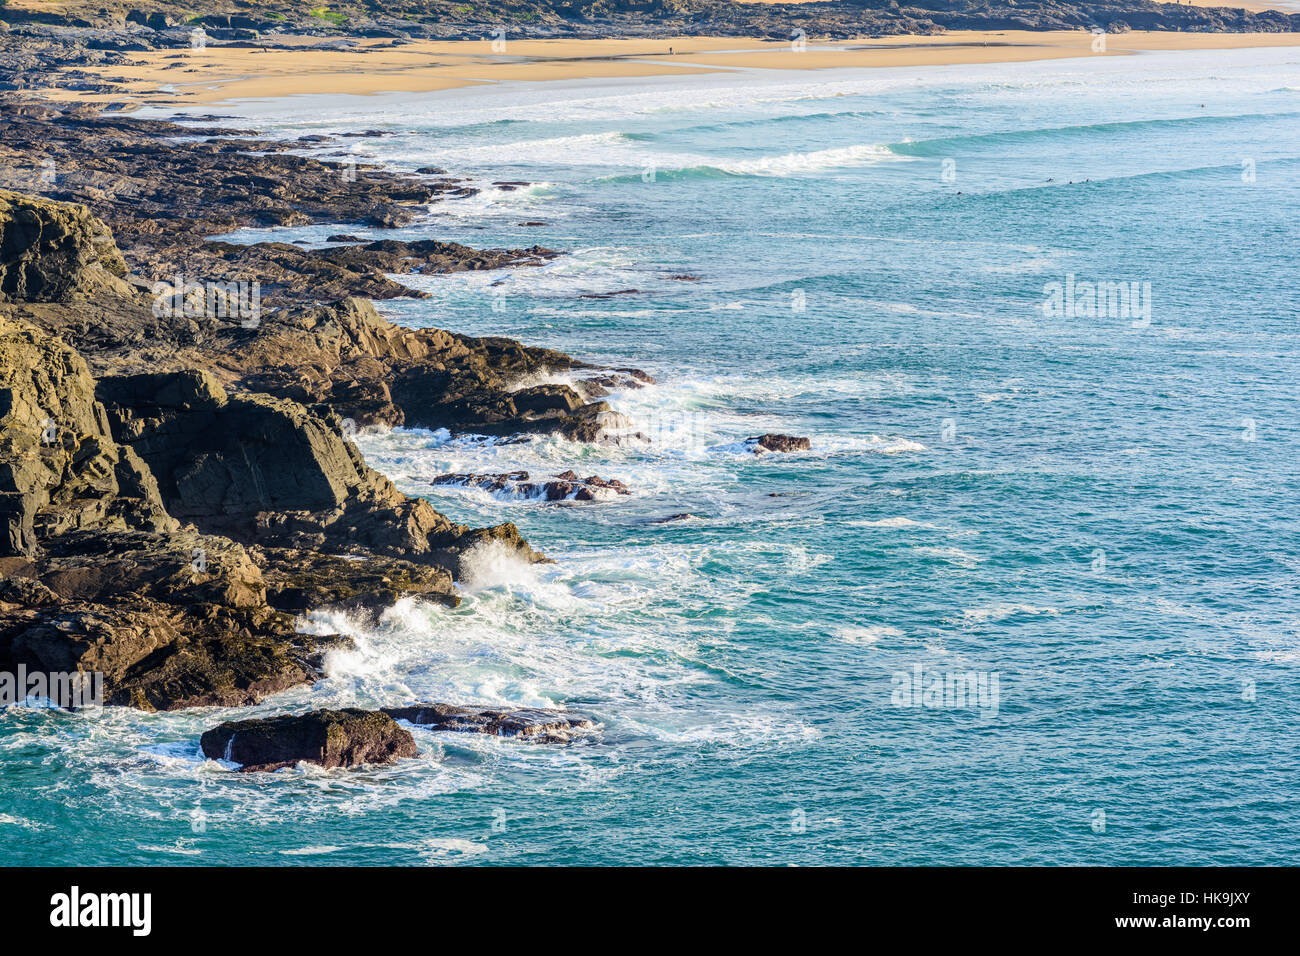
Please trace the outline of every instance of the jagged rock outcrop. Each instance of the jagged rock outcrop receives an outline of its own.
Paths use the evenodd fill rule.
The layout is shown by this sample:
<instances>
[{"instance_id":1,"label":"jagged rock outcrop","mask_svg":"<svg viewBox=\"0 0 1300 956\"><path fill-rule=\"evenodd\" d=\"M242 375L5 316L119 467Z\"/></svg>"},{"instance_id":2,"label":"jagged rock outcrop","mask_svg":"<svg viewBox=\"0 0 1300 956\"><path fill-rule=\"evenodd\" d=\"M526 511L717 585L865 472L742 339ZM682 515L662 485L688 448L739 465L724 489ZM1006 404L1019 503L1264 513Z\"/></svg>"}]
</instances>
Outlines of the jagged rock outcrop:
<instances>
[{"instance_id":1,"label":"jagged rock outcrop","mask_svg":"<svg viewBox=\"0 0 1300 956\"><path fill-rule=\"evenodd\" d=\"M69 347L35 328L0 315L0 520L3 524L0 555L31 555L39 538L89 528L174 530L177 523L167 515L156 484L136 452L114 443L103 407L95 399L94 384L85 361Z\"/></svg>"},{"instance_id":2,"label":"jagged rock outcrop","mask_svg":"<svg viewBox=\"0 0 1300 956\"><path fill-rule=\"evenodd\" d=\"M289 398L314 408L327 408L358 425L401 425L503 435L552 431L576 440L595 441L615 417L606 402L587 402L574 387L562 384L517 385L555 372L587 369L586 365L554 350L526 346L506 338L474 338L436 329L405 329L384 320L367 300L348 298L337 303L270 321L235 341L217 357L217 365L240 387Z\"/></svg>"},{"instance_id":3,"label":"jagged rock outcrop","mask_svg":"<svg viewBox=\"0 0 1300 956\"><path fill-rule=\"evenodd\" d=\"M243 772L272 771L305 762L328 768L390 763L400 758L417 756L417 749L411 734L385 713L350 708L341 710L319 710L306 714L227 722L202 734L201 750L208 758L236 763Z\"/></svg>"},{"instance_id":4,"label":"jagged rock outcrop","mask_svg":"<svg viewBox=\"0 0 1300 956\"><path fill-rule=\"evenodd\" d=\"M512 548L525 560L539 560L511 524L476 530L451 522L422 500L408 498L380 474L367 466L356 448L331 423L293 402L260 394L229 396L211 374L194 371L104 378L98 386L116 440L135 449L156 477L168 512L208 532L263 546L341 552L359 551L433 565L457 574L461 553L489 539Z\"/></svg>"},{"instance_id":5,"label":"jagged rock outcrop","mask_svg":"<svg viewBox=\"0 0 1300 956\"><path fill-rule=\"evenodd\" d=\"M103 673L106 702L155 711L197 706L231 706L252 703L267 694L316 679L323 665L323 653L343 640L296 634L294 617L268 606L261 571L242 547L224 539L183 531L164 535L139 532L75 532L52 539L37 558L0 557L0 664L9 669L23 664L30 671Z\"/></svg>"},{"instance_id":6,"label":"jagged rock outcrop","mask_svg":"<svg viewBox=\"0 0 1300 956\"><path fill-rule=\"evenodd\" d=\"M237 543L184 529L168 512L150 468L130 446L115 442L85 362L60 340L0 315L0 514L6 533L0 544L0 662L48 671L102 671L109 701L152 709L251 702L266 693L314 678L320 663L313 640L294 634L293 618L268 605L260 568Z\"/></svg>"},{"instance_id":7,"label":"jagged rock outcrop","mask_svg":"<svg viewBox=\"0 0 1300 956\"><path fill-rule=\"evenodd\" d=\"M577 734L594 729L595 723L588 717L556 710L533 708L507 710L461 707L443 703L429 703L397 708L383 708L383 712L398 720L439 730L478 733L517 738L534 742L551 743L569 742Z\"/></svg>"},{"instance_id":8,"label":"jagged rock outcrop","mask_svg":"<svg viewBox=\"0 0 1300 956\"><path fill-rule=\"evenodd\" d=\"M84 292L106 287L120 290L124 288L121 278L128 269L107 227L84 207L26 197L0 188L0 301L25 301L48 302L63 299L73 291Z\"/></svg>"}]
</instances>

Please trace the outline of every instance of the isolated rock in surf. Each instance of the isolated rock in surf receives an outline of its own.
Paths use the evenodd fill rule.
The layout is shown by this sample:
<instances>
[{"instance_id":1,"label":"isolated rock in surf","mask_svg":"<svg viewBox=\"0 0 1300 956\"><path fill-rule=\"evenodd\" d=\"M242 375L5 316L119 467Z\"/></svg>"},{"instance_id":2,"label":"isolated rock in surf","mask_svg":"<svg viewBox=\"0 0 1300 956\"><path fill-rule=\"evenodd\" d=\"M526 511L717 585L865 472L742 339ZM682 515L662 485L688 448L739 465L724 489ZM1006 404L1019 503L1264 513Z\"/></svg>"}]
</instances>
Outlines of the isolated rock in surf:
<instances>
[{"instance_id":1,"label":"isolated rock in surf","mask_svg":"<svg viewBox=\"0 0 1300 956\"><path fill-rule=\"evenodd\" d=\"M202 734L200 743L203 754L210 759L234 762L245 772L272 771L305 762L329 768L392 763L398 759L416 756L418 752L412 735L385 713L350 708L341 710L320 710L305 714L227 722Z\"/></svg>"},{"instance_id":2,"label":"isolated rock in surf","mask_svg":"<svg viewBox=\"0 0 1300 956\"><path fill-rule=\"evenodd\" d=\"M761 436L748 438L745 442L755 454L761 454L765 452L779 452L786 453L810 450L812 441L806 437L770 433Z\"/></svg>"}]
</instances>

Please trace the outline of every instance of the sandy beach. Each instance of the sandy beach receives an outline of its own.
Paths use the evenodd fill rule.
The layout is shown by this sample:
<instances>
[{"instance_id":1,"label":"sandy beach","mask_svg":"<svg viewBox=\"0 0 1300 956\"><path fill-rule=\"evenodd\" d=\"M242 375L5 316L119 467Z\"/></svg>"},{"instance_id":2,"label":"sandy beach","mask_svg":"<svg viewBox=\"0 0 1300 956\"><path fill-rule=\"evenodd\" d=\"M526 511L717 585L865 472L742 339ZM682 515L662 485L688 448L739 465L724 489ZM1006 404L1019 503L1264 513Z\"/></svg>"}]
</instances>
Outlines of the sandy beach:
<instances>
[{"instance_id":1,"label":"sandy beach","mask_svg":"<svg viewBox=\"0 0 1300 956\"><path fill-rule=\"evenodd\" d=\"M322 49L319 41L302 37L289 49L223 46L184 50L158 50L134 55L129 64L90 70L102 79L120 85L122 93L93 93L68 90L60 74L52 74L49 95L61 99L159 105L206 104L311 93L425 92L493 82L629 77L733 71L915 66L1028 61L1087 56L1122 56L1148 51L1233 49L1300 45L1300 34L1133 32L1107 36L1104 51L1093 50L1094 38L1085 32L955 31L938 36L901 36L833 42L808 41L804 44L750 38L683 37L670 39L558 40L480 41L417 41L396 46L387 40L359 40L352 49Z\"/></svg>"}]
</instances>

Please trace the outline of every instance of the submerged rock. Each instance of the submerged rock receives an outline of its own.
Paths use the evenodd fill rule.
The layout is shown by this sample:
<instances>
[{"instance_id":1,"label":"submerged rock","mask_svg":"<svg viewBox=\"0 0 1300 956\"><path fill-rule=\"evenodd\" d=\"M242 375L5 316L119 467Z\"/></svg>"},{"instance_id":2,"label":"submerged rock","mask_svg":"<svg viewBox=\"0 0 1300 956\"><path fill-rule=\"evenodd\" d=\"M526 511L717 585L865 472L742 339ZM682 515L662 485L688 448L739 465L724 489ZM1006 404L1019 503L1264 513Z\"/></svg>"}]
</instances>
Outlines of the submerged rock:
<instances>
[{"instance_id":1,"label":"submerged rock","mask_svg":"<svg viewBox=\"0 0 1300 956\"><path fill-rule=\"evenodd\" d=\"M383 712L396 719L441 730L478 733L517 738L538 742L561 743L570 741L576 733L594 729L595 725L590 718L549 709L527 709L503 710L461 707L443 703L430 703L398 708L383 708Z\"/></svg>"},{"instance_id":2,"label":"submerged rock","mask_svg":"<svg viewBox=\"0 0 1300 956\"><path fill-rule=\"evenodd\" d=\"M603 300L623 296L640 294L641 290L632 288L618 290L583 294L577 296L581 299Z\"/></svg>"},{"instance_id":3,"label":"submerged rock","mask_svg":"<svg viewBox=\"0 0 1300 956\"><path fill-rule=\"evenodd\" d=\"M400 758L417 756L417 748L410 732L399 726L387 713L348 708L343 710L320 710L305 714L227 722L202 734L201 747L206 758L237 763L242 772L272 771L307 761L328 768L391 763Z\"/></svg>"},{"instance_id":4,"label":"submerged rock","mask_svg":"<svg viewBox=\"0 0 1300 956\"><path fill-rule=\"evenodd\" d=\"M528 471L480 474L446 474L432 478L432 484L480 489L495 494L502 494L513 498L543 500L550 502L565 501L591 501L632 493L624 483L616 479L605 479L594 475L582 478L569 469L548 480L532 481Z\"/></svg>"},{"instance_id":5,"label":"submerged rock","mask_svg":"<svg viewBox=\"0 0 1300 956\"><path fill-rule=\"evenodd\" d=\"M678 513L651 520L649 524L665 524L679 521L694 520L698 517L692 513L686 512L684 513Z\"/></svg>"}]
</instances>

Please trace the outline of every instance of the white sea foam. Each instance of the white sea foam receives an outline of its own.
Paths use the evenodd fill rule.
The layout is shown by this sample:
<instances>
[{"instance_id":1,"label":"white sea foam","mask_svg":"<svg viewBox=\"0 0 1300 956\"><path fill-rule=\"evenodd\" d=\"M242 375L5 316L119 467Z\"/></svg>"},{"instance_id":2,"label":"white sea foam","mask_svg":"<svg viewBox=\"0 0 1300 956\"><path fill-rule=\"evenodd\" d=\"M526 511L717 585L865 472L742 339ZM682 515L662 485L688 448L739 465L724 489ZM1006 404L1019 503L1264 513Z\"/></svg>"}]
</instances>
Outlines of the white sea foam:
<instances>
[{"instance_id":1,"label":"white sea foam","mask_svg":"<svg viewBox=\"0 0 1300 956\"><path fill-rule=\"evenodd\" d=\"M143 851L188 856L197 856L203 853L202 848L197 847L186 841L179 841L172 844L161 845L141 844L138 848Z\"/></svg>"},{"instance_id":2,"label":"white sea foam","mask_svg":"<svg viewBox=\"0 0 1300 956\"><path fill-rule=\"evenodd\" d=\"M285 856L309 856L324 855L339 852L345 848L335 845L314 845L295 848L277 850L278 853Z\"/></svg>"},{"instance_id":3,"label":"white sea foam","mask_svg":"<svg viewBox=\"0 0 1300 956\"><path fill-rule=\"evenodd\" d=\"M493 540L475 545L461 557L462 573L461 583L472 592L495 587L535 587L539 581L537 565L529 563L514 549L502 542Z\"/></svg>"},{"instance_id":4,"label":"white sea foam","mask_svg":"<svg viewBox=\"0 0 1300 956\"><path fill-rule=\"evenodd\" d=\"M958 529L951 526L918 520L905 516L896 515L875 519L854 519L844 522L849 527L878 529L883 530L901 530L938 531L950 536L975 536L980 532L967 529ZM902 494L896 488L885 492L893 495Z\"/></svg>"},{"instance_id":5,"label":"white sea foam","mask_svg":"<svg viewBox=\"0 0 1300 956\"><path fill-rule=\"evenodd\" d=\"M850 442L851 446L859 441L862 448L888 455L900 454L902 453L927 451L928 447L919 442L898 436L883 437L875 435L871 435L863 439Z\"/></svg>"},{"instance_id":6,"label":"white sea foam","mask_svg":"<svg viewBox=\"0 0 1300 956\"><path fill-rule=\"evenodd\" d=\"M970 627L988 623L996 623L1013 617L1030 616L1058 616L1063 612L1055 607L1042 607L1020 603L1000 603L962 610L962 622Z\"/></svg>"},{"instance_id":7,"label":"white sea foam","mask_svg":"<svg viewBox=\"0 0 1300 956\"><path fill-rule=\"evenodd\" d=\"M967 569L973 568L983 560L961 549L952 547L919 547L914 549L917 554L939 559Z\"/></svg>"},{"instance_id":8,"label":"white sea foam","mask_svg":"<svg viewBox=\"0 0 1300 956\"><path fill-rule=\"evenodd\" d=\"M747 747L749 741L756 737L761 738L769 749L806 745L821 739L823 733L804 720L792 715L728 713L700 714L699 719L686 726L672 725L649 714L630 723L639 734L679 747L723 746L732 747Z\"/></svg>"},{"instance_id":9,"label":"white sea foam","mask_svg":"<svg viewBox=\"0 0 1300 956\"><path fill-rule=\"evenodd\" d=\"M473 186L479 191L473 195L464 197L448 197L445 201L431 204L427 218L435 224L447 218L478 222L487 217L508 216L512 219L535 219L544 215L547 221L572 216L574 210L553 204L555 186L548 182L534 182L525 186L503 187L486 182L474 182Z\"/></svg>"},{"instance_id":10,"label":"white sea foam","mask_svg":"<svg viewBox=\"0 0 1300 956\"><path fill-rule=\"evenodd\" d=\"M394 152L387 157L389 161L440 165L461 173L483 171L498 181L506 178L502 171L512 168L596 167L602 169L625 169L638 176L653 168L655 174L705 168L736 176L784 176L817 172L833 168L859 166L884 161L906 161L911 158L894 154L886 144L860 144L803 152L792 152L763 156L732 156L701 153L677 153L647 148L645 143L616 130L506 142L443 147L412 153Z\"/></svg>"},{"instance_id":11,"label":"white sea foam","mask_svg":"<svg viewBox=\"0 0 1300 956\"><path fill-rule=\"evenodd\" d=\"M16 826L24 829L35 830L46 829L47 825L21 817L17 817L7 813L0 813L0 825L5 825Z\"/></svg>"},{"instance_id":12,"label":"white sea foam","mask_svg":"<svg viewBox=\"0 0 1300 956\"><path fill-rule=\"evenodd\" d=\"M709 670L697 664L693 646L700 636L685 620L663 617L655 608L669 594L674 600L707 583L693 571L710 553L682 554L681 549L665 545L566 555L564 565L522 566L510 556L483 551L469 580L465 603L458 611L407 599L371 623L336 614L313 614L309 623L316 631L345 633L357 640L360 651L332 654L325 679L310 691L315 706L364 705L372 701L441 700L502 706L563 707L566 697L605 700L618 728L627 733L627 722L648 705L681 732L693 724L692 712L674 703L681 687L709 681ZM786 546L765 557L772 568L814 562L820 557ZM502 743L473 735L454 735L457 747L496 753ZM648 613L659 623L650 631L634 622ZM758 740L737 723L738 745ZM746 549L737 549L737 560L764 565Z\"/></svg>"},{"instance_id":13,"label":"white sea foam","mask_svg":"<svg viewBox=\"0 0 1300 956\"><path fill-rule=\"evenodd\" d=\"M622 246L573 247L563 256L533 268L509 270L470 270L448 275L402 275L402 283L431 295L431 306L477 299L479 304L498 299L500 312L507 316L519 310L547 314L544 310L550 299L565 299L565 309L554 314L570 322L582 311L572 304L577 296L621 291L663 281L658 270L651 273L639 265L635 252Z\"/></svg>"},{"instance_id":14,"label":"white sea foam","mask_svg":"<svg viewBox=\"0 0 1300 956\"><path fill-rule=\"evenodd\" d=\"M626 160L625 150L636 145L625 135L615 130L575 135L458 146L440 146L433 150L423 149L415 153L396 152L391 156L395 161L462 168L487 170L496 181L503 181L509 177L499 174L502 169L518 165L601 165L620 164Z\"/></svg>"},{"instance_id":15,"label":"white sea foam","mask_svg":"<svg viewBox=\"0 0 1300 956\"><path fill-rule=\"evenodd\" d=\"M833 555L825 553L812 552L803 547L795 546L790 553L788 564L790 573L795 576L807 574L822 566L832 563L835 559Z\"/></svg>"},{"instance_id":16,"label":"white sea foam","mask_svg":"<svg viewBox=\"0 0 1300 956\"><path fill-rule=\"evenodd\" d=\"M821 171L836 168L859 166L884 161L905 161L910 158L896 155L886 146L874 144L859 144L807 152L793 152L775 156L708 162L699 165L708 165L730 174L782 176Z\"/></svg>"},{"instance_id":17,"label":"white sea foam","mask_svg":"<svg viewBox=\"0 0 1300 956\"><path fill-rule=\"evenodd\" d=\"M862 519L846 522L849 526L875 528L896 529L912 527L933 528L932 524L922 522L903 516L892 516L881 519Z\"/></svg>"},{"instance_id":18,"label":"white sea foam","mask_svg":"<svg viewBox=\"0 0 1300 956\"><path fill-rule=\"evenodd\" d=\"M880 641L903 637L905 632L892 626L876 624L859 626L844 626L836 628L833 632L834 636L842 642L847 644L868 646L876 644Z\"/></svg>"},{"instance_id":19,"label":"white sea foam","mask_svg":"<svg viewBox=\"0 0 1300 956\"><path fill-rule=\"evenodd\" d=\"M1010 274L1014 275L1040 273L1045 271L1059 268L1059 261L1056 257L1044 256L1035 256L1007 263L987 264L981 267L982 271L993 274Z\"/></svg>"},{"instance_id":20,"label":"white sea foam","mask_svg":"<svg viewBox=\"0 0 1300 956\"><path fill-rule=\"evenodd\" d=\"M489 849L487 844L459 838L431 838L418 845L418 851L425 861L431 864L454 863L460 860L474 857L487 853Z\"/></svg>"}]
</instances>

